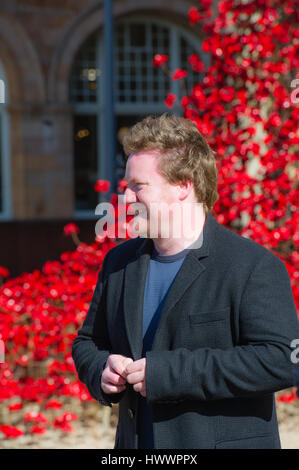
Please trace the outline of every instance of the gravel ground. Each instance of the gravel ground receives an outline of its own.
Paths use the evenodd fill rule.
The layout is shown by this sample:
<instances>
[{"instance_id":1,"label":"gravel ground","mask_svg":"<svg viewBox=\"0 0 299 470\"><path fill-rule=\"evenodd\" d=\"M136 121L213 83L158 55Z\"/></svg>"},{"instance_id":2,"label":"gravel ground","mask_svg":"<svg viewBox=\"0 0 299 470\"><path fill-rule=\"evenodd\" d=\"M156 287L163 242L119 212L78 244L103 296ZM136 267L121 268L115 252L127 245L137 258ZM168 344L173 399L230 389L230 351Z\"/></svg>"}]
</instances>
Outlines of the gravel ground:
<instances>
[{"instance_id":1,"label":"gravel ground","mask_svg":"<svg viewBox=\"0 0 299 470\"><path fill-rule=\"evenodd\" d=\"M61 431L50 427L44 435L34 435L26 434L14 439L5 439L0 436L0 448L13 449L113 449L114 445L115 430L117 418L117 405L113 406L112 411L107 407L103 407L95 402L90 402L82 409L78 408L74 410L74 405L70 410L80 416L80 420L72 421L73 432L67 433ZM277 403L277 410L282 449L299 449L299 400L292 403ZM18 428L25 429L21 422Z\"/></svg>"},{"instance_id":2,"label":"gravel ground","mask_svg":"<svg viewBox=\"0 0 299 470\"><path fill-rule=\"evenodd\" d=\"M279 429L281 441L281 445L283 449L299 449L299 400L297 400L292 403L277 403L277 413L279 425Z\"/></svg>"}]
</instances>

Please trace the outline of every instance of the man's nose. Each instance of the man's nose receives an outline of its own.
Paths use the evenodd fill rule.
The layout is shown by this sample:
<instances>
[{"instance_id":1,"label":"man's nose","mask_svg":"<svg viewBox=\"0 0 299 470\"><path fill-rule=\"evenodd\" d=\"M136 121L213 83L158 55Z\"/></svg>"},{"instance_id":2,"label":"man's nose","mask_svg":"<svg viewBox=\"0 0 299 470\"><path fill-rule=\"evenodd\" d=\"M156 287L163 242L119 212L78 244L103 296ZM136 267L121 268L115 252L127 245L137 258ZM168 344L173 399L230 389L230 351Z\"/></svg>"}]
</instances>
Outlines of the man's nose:
<instances>
[{"instance_id":1,"label":"man's nose","mask_svg":"<svg viewBox=\"0 0 299 470\"><path fill-rule=\"evenodd\" d=\"M136 193L129 188L127 187L124 192L124 203L127 204L133 203L137 201Z\"/></svg>"}]
</instances>

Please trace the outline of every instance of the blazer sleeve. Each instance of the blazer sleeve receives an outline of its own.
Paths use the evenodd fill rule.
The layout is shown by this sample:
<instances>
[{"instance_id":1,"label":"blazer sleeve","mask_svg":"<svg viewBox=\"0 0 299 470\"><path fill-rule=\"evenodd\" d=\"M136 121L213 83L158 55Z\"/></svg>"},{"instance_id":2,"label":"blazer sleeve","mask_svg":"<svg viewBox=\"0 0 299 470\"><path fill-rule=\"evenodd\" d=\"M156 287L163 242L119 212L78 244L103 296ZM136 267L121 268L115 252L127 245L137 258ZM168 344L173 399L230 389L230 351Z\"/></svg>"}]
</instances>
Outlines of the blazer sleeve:
<instances>
[{"instance_id":1,"label":"blazer sleeve","mask_svg":"<svg viewBox=\"0 0 299 470\"><path fill-rule=\"evenodd\" d=\"M82 382L86 385L90 395L104 405L112 407L112 403L117 403L125 392L110 394L105 394L101 388L101 376L106 364L108 357L111 353L111 345L109 339L106 318L105 285L105 271L107 263L108 252L103 261L101 270L99 272L96 285L90 306L82 326L72 344L72 356L79 379Z\"/></svg>"},{"instance_id":2,"label":"blazer sleeve","mask_svg":"<svg viewBox=\"0 0 299 470\"><path fill-rule=\"evenodd\" d=\"M251 273L242 294L239 311L240 337L239 345L226 349L208 348L204 347L192 351L184 348L167 351L152 350L146 353L146 389L148 402L164 403L189 399L196 400L213 400L240 397L249 397L256 394L269 393L293 386L295 382L294 365L291 360L291 340L299 337L299 325L288 272L284 263L270 252L263 255Z\"/></svg>"}]
</instances>

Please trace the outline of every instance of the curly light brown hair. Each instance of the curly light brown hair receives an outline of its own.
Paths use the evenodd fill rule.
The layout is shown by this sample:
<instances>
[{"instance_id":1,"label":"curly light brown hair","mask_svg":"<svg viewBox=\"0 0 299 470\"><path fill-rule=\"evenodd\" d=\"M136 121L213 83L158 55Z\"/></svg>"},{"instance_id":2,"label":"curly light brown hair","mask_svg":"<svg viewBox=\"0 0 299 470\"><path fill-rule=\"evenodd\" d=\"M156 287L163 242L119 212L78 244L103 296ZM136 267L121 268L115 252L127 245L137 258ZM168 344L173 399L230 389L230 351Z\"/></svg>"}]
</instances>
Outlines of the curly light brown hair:
<instances>
[{"instance_id":1,"label":"curly light brown hair","mask_svg":"<svg viewBox=\"0 0 299 470\"><path fill-rule=\"evenodd\" d=\"M160 116L148 116L130 128L123 138L122 143L126 157L127 158L133 153L145 150L159 150L159 162L157 168L160 174L171 184L175 184L182 182L192 181L196 197L198 202L203 203L204 212L210 211L219 197L217 190L217 168L216 164L215 153L210 147L198 129L195 123L188 119L165 113Z\"/></svg>"}]
</instances>

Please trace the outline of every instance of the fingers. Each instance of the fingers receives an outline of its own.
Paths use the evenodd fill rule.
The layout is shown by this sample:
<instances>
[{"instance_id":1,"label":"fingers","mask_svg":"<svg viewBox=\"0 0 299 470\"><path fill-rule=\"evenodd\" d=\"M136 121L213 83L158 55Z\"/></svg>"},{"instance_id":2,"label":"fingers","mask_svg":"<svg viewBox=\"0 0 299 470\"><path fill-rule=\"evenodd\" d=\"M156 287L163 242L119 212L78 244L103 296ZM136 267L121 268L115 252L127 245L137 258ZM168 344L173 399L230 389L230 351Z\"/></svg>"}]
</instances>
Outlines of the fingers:
<instances>
[{"instance_id":1,"label":"fingers","mask_svg":"<svg viewBox=\"0 0 299 470\"><path fill-rule=\"evenodd\" d=\"M101 387L104 392L105 393L109 394L114 393L120 393L126 389L126 385L114 385L110 383L103 383L102 381Z\"/></svg>"},{"instance_id":2,"label":"fingers","mask_svg":"<svg viewBox=\"0 0 299 470\"><path fill-rule=\"evenodd\" d=\"M127 382L131 384L137 384L138 382L142 382L144 379L144 373L141 371L136 371L138 372L133 372L127 375Z\"/></svg>"},{"instance_id":3,"label":"fingers","mask_svg":"<svg viewBox=\"0 0 299 470\"><path fill-rule=\"evenodd\" d=\"M101 386L104 392L107 393L119 393L124 390L125 390L126 386L126 380L122 377L119 375L115 373L108 367L103 371L103 372L101 380Z\"/></svg>"},{"instance_id":4,"label":"fingers","mask_svg":"<svg viewBox=\"0 0 299 470\"><path fill-rule=\"evenodd\" d=\"M105 382L108 382L117 385L122 385L126 384L126 379L119 375L120 374L115 373L113 369L109 368L108 368L103 371L102 377L104 377Z\"/></svg>"},{"instance_id":5,"label":"fingers","mask_svg":"<svg viewBox=\"0 0 299 470\"><path fill-rule=\"evenodd\" d=\"M129 374L140 371L145 371L146 364L146 360L147 359L143 358L135 361L133 361L127 365L126 369L126 373Z\"/></svg>"},{"instance_id":6,"label":"fingers","mask_svg":"<svg viewBox=\"0 0 299 470\"><path fill-rule=\"evenodd\" d=\"M133 359L129 358L125 358L123 361L122 365L123 369L121 374L125 379L127 376L127 372L126 370L129 365L130 364L134 362Z\"/></svg>"},{"instance_id":7,"label":"fingers","mask_svg":"<svg viewBox=\"0 0 299 470\"><path fill-rule=\"evenodd\" d=\"M132 384L135 391L141 393L144 397L146 396L145 381L145 376L146 360L145 358L135 361L131 358L115 354L111 354L108 358L106 366L102 374L101 381L101 388L106 393L119 393L126 389L126 383Z\"/></svg>"},{"instance_id":8,"label":"fingers","mask_svg":"<svg viewBox=\"0 0 299 470\"><path fill-rule=\"evenodd\" d=\"M102 374L101 381L101 386L102 390L106 393L119 393L125 390L126 386L126 367L134 360L120 355L109 355L106 366Z\"/></svg>"},{"instance_id":9,"label":"fingers","mask_svg":"<svg viewBox=\"0 0 299 470\"><path fill-rule=\"evenodd\" d=\"M126 379L126 368L129 364L133 362L133 359L129 358L119 355L110 355L108 359L107 363L116 373L120 375L125 379Z\"/></svg>"},{"instance_id":10,"label":"fingers","mask_svg":"<svg viewBox=\"0 0 299 470\"><path fill-rule=\"evenodd\" d=\"M142 396L146 397L145 373L146 367L146 360L147 359L143 358L141 359L129 364L128 365L126 369L127 377L127 382L134 385L133 386L133 387L135 391L141 393Z\"/></svg>"},{"instance_id":11,"label":"fingers","mask_svg":"<svg viewBox=\"0 0 299 470\"><path fill-rule=\"evenodd\" d=\"M146 397L146 391L145 382L143 381L141 382L139 382L133 385L133 387L135 391L140 393L143 397Z\"/></svg>"}]
</instances>

